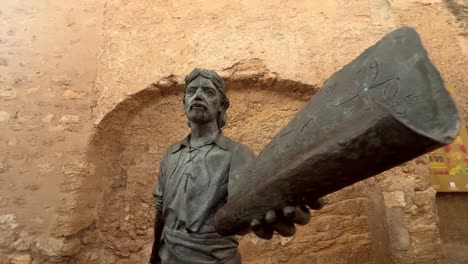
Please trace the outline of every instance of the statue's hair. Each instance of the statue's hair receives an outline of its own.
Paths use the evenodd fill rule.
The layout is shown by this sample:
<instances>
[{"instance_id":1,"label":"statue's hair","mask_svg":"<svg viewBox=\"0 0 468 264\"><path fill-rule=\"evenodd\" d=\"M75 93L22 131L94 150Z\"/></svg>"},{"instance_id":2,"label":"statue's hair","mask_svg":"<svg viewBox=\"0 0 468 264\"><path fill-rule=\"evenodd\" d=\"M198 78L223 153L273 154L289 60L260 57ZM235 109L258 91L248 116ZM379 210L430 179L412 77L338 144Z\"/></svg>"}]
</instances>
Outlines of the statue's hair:
<instances>
[{"instance_id":1,"label":"statue's hair","mask_svg":"<svg viewBox=\"0 0 468 264\"><path fill-rule=\"evenodd\" d=\"M222 128L226 124L227 116L226 110L229 108L230 104L229 100L226 95L226 89L224 81L216 71L204 69L196 68L190 72L185 78L185 82L184 97L185 98L185 95L188 85L193 81L200 76L210 80L214 85L218 91L221 96L221 105L222 109L217 116L217 122L218 128ZM185 99L184 101L185 104Z\"/></svg>"}]
</instances>

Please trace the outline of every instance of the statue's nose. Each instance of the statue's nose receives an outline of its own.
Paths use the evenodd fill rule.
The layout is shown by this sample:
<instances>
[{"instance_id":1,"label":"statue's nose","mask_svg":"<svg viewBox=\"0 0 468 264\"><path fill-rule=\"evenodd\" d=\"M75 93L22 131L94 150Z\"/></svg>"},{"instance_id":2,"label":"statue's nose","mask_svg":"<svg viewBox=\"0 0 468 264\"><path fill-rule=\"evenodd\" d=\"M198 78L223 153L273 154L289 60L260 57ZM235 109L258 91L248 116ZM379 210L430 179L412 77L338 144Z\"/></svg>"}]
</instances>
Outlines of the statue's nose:
<instances>
[{"instance_id":1,"label":"statue's nose","mask_svg":"<svg viewBox=\"0 0 468 264\"><path fill-rule=\"evenodd\" d=\"M203 100L203 97L201 89L197 89L197 90L194 96L194 100Z\"/></svg>"}]
</instances>

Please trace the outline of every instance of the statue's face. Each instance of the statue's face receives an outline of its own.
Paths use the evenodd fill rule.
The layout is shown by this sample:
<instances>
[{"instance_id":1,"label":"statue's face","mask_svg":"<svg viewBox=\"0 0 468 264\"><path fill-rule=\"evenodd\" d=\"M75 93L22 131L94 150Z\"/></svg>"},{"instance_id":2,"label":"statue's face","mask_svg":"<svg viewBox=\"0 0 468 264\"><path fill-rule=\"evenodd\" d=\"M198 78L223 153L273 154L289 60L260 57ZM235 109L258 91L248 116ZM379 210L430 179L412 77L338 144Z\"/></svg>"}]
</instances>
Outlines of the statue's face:
<instances>
[{"instance_id":1,"label":"statue's face","mask_svg":"<svg viewBox=\"0 0 468 264\"><path fill-rule=\"evenodd\" d=\"M184 101L185 112L189 120L195 123L202 124L208 123L214 121L216 122L217 115L220 110L221 104L221 97L219 93L214 85L210 80L200 76L195 79L187 86L185 94Z\"/></svg>"}]
</instances>

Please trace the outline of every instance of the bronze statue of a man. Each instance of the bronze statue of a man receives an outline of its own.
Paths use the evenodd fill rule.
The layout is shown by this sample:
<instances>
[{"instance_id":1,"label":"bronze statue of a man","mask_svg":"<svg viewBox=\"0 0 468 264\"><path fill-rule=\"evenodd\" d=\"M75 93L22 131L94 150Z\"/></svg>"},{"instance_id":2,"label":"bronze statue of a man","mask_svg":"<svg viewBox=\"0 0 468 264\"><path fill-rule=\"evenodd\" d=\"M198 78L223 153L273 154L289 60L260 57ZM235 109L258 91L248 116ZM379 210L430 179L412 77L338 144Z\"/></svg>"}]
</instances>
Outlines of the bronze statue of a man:
<instances>
[{"instance_id":1,"label":"bronze statue of a man","mask_svg":"<svg viewBox=\"0 0 468 264\"><path fill-rule=\"evenodd\" d=\"M234 196L236 182L242 174L254 161L254 155L249 148L226 137L221 130L226 122L226 111L229 106L224 80L214 71L203 69L195 69L185 78L184 107L191 133L183 140L169 147L161 159L158 180L154 193L157 215L154 229L155 235L150 263L175 263L179 264L198 263L209 264L213 263L240 264L241 260L238 250L238 243L233 236L225 237L217 234L214 223L214 216L218 209ZM289 207L267 212L264 219L252 219L251 227L255 234L261 238L270 239L275 229L280 235L289 236L294 233L294 223L306 223L311 218L306 206Z\"/></svg>"}]
</instances>

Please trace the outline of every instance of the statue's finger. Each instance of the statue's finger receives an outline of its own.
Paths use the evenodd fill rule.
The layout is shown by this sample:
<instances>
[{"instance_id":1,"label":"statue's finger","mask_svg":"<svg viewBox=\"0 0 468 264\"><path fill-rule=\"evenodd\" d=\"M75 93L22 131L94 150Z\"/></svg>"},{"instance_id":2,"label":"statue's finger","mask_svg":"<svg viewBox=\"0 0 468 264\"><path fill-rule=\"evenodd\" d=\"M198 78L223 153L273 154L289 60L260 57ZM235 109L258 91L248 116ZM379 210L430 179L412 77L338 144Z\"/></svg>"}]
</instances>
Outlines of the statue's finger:
<instances>
[{"instance_id":1,"label":"statue's finger","mask_svg":"<svg viewBox=\"0 0 468 264\"><path fill-rule=\"evenodd\" d=\"M293 223L300 224L298 225L303 225L307 224L310 220L311 219L311 215L309 211L305 205L300 205L302 206L287 206L283 208L283 214L286 219Z\"/></svg>"},{"instance_id":2,"label":"statue's finger","mask_svg":"<svg viewBox=\"0 0 468 264\"><path fill-rule=\"evenodd\" d=\"M261 225L261 224L260 220L256 219L254 219L250 222L250 226L252 230L259 229Z\"/></svg>"},{"instance_id":3,"label":"statue's finger","mask_svg":"<svg viewBox=\"0 0 468 264\"><path fill-rule=\"evenodd\" d=\"M275 210L269 210L265 215L265 222L268 224L272 224L276 222L277 222L278 218L276 213Z\"/></svg>"},{"instance_id":4,"label":"statue's finger","mask_svg":"<svg viewBox=\"0 0 468 264\"><path fill-rule=\"evenodd\" d=\"M296 216L296 210L295 206L285 206L282 210L284 217L289 220L289 221L294 222L294 220Z\"/></svg>"},{"instance_id":5,"label":"statue's finger","mask_svg":"<svg viewBox=\"0 0 468 264\"><path fill-rule=\"evenodd\" d=\"M287 237L293 236L295 232L295 228L294 224L287 221L278 221L277 223L273 224L273 228L282 236Z\"/></svg>"},{"instance_id":6,"label":"statue's finger","mask_svg":"<svg viewBox=\"0 0 468 264\"><path fill-rule=\"evenodd\" d=\"M312 209L315 210L320 210L325 204L326 206L326 202L323 198L319 198L319 199L314 200L306 204Z\"/></svg>"},{"instance_id":7,"label":"statue's finger","mask_svg":"<svg viewBox=\"0 0 468 264\"><path fill-rule=\"evenodd\" d=\"M242 236L247 234L252 230L249 228L245 228L247 229L244 229L241 231L237 233L237 235L241 235Z\"/></svg>"},{"instance_id":8,"label":"statue's finger","mask_svg":"<svg viewBox=\"0 0 468 264\"><path fill-rule=\"evenodd\" d=\"M262 224L260 220L256 219L253 219L250 224L252 230L255 234L257 236L263 239L270 240L273 236L273 229L267 225Z\"/></svg>"},{"instance_id":9,"label":"statue's finger","mask_svg":"<svg viewBox=\"0 0 468 264\"><path fill-rule=\"evenodd\" d=\"M302 206L296 206L295 209L295 217L293 221L295 223L301 225L305 225L309 222L311 218L311 214L307 207L304 205L300 205Z\"/></svg>"}]
</instances>

